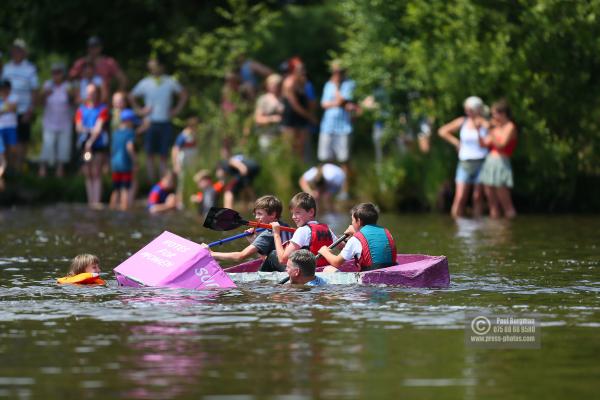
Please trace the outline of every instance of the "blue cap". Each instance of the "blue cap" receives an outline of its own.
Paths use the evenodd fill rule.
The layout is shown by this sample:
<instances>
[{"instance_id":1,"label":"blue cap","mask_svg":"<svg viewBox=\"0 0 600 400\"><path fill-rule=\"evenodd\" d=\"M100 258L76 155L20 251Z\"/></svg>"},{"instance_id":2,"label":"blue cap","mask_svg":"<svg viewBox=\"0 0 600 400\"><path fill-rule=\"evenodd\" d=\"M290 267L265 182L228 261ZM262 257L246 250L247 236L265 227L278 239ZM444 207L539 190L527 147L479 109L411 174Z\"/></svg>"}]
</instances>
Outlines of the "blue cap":
<instances>
[{"instance_id":1,"label":"blue cap","mask_svg":"<svg viewBox=\"0 0 600 400\"><path fill-rule=\"evenodd\" d=\"M137 117L134 111L130 109L123 109L120 114L120 118L121 122L134 121L138 118Z\"/></svg>"}]
</instances>

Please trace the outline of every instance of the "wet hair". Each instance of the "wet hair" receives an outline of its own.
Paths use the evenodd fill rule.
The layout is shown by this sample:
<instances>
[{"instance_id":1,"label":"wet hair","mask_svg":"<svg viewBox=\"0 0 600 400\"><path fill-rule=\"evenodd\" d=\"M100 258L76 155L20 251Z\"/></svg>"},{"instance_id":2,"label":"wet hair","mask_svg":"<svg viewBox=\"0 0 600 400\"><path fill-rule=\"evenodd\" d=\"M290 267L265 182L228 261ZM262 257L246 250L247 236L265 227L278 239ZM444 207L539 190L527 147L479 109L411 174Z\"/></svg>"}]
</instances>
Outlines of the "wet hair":
<instances>
[{"instance_id":1,"label":"wet hair","mask_svg":"<svg viewBox=\"0 0 600 400\"><path fill-rule=\"evenodd\" d=\"M71 262L69 274L68 275L72 276L84 273L86 268L91 265L100 263L98 257L94 255L90 254L80 254L73 258Z\"/></svg>"},{"instance_id":2,"label":"wet hair","mask_svg":"<svg viewBox=\"0 0 600 400\"><path fill-rule=\"evenodd\" d=\"M375 205L371 203L362 203L355 206L351 209L351 215L358 221L359 219L362 225L372 225L377 223L378 218L379 214L377 209Z\"/></svg>"},{"instance_id":3,"label":"wet hair","mask_svg":"<svg viewBox=\"0 0 600 400\"><path fill-rule=\"evenodd\" d=\"M299 268L302 275L308 277L314 276L316 268L316 257L309 250L301 249L294 252L290 255L288 260L295 266Z\"/></svg>"},{"instance_id":4,"label":"wet hair","mask_svg":"<svg viewBox=\"0 0 600 400\"><path fill-rule=\"evenodd\" d=\"M256 200L254 204L254 212L258 209L262 209L266 211L269 215L275 213L277 219L281 218L282 208L282 204L280 200L276 196L270 195L265 195Z\"/></svg>"},{"instance_id":5,"label":"wet hair","mask_svg":"<svg viewBox=\"0 0 600 400\"><path fill-rule=\"evenodd\" d=\"M290 209L298 207L303 209L308 212L312 209L314 209L314 213L316 218L317 211L317 207L316 202L313 196L308 193L304 192L300 192L293 196L289 204Z\"/></svg>"},{"instance_id":6,"label":"wet hair","mask_svg":"<svg viewBox=\"0 0 600 400\"><path fill-rule=\"evenodd\" d=\"M500 99L492 104L492 110L505 115L510 120L512 120L512 113L509 105L506 99Z\"/></svg>"}]
</instances>

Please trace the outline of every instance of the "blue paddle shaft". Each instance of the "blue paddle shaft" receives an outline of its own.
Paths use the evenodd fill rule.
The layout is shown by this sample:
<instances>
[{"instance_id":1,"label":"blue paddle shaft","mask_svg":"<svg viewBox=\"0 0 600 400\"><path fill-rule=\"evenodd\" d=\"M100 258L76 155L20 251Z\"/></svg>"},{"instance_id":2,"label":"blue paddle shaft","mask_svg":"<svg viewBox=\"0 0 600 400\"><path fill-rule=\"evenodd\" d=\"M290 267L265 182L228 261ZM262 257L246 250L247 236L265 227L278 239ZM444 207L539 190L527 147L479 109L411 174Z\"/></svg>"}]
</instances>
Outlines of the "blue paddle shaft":
<instances>
[{"instance_id":1,"label":"blue paddle shaft","mask_svg":"<svg viewBox=\"0 0 600 400\"><path fill-rule=\"evenodd\" d=\"M213 242L208 244L208 247L218 246L219 245L232 241L236 240L240 238L253 235L255 233L259 233L267 229L259 228L261 229L257 229L253 232L245 232L226 238Z\"/></svg>"}]
</instances>

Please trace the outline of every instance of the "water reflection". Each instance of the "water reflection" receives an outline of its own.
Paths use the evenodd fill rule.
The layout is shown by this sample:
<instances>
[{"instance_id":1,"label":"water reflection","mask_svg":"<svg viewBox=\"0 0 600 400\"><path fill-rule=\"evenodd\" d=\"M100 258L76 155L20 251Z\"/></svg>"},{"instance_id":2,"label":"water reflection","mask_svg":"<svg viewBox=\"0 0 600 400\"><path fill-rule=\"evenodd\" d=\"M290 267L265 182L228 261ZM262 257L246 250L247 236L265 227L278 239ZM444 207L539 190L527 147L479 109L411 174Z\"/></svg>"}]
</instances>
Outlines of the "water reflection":
<instances>
[{"instance_id":1,"label":"water reflection","mask_svg":"<svg viewBox=\"0 0 600 400\"><path fill-rule=\"evenodd\" d=\"M213 353L208 353L202 350L200 336L195 330L176 324L145 324L128 327L128 345L131 349L128 356L121 356L122 363L131 366L124 372L131 388L126 391L127 398L138 399L165 399L178 397L191 390L206 364L210 364L214 368L218 367L221 359Z\"/></svg>"}]
</instances>

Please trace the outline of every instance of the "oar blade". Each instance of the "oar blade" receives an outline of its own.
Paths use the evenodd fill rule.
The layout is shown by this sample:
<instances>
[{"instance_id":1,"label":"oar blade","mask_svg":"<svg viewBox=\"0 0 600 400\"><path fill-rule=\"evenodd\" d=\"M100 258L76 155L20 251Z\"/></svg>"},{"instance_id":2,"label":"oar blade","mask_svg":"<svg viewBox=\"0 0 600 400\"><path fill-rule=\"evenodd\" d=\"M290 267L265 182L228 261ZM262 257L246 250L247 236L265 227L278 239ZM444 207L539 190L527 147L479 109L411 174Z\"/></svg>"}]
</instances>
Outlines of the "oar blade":
<instances>
[{"instance_id":1,"label":"oar blade","mask_svg":"<svg viewBox=\"0 0 600 400\"><path fill-rule=\"evenodd\" d=\"M206 228L218 231L226 231L238 228L239 227L245 225L245 222L235 210L224 208L212 207L207 214L206 218L203 225Z\"/></svg>"}]
</instances>

